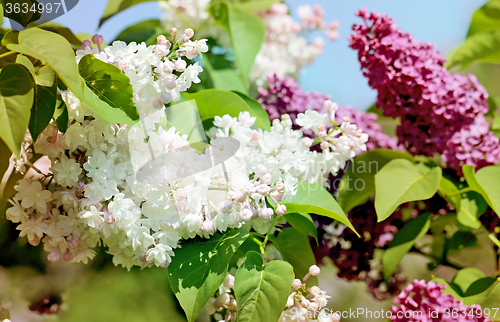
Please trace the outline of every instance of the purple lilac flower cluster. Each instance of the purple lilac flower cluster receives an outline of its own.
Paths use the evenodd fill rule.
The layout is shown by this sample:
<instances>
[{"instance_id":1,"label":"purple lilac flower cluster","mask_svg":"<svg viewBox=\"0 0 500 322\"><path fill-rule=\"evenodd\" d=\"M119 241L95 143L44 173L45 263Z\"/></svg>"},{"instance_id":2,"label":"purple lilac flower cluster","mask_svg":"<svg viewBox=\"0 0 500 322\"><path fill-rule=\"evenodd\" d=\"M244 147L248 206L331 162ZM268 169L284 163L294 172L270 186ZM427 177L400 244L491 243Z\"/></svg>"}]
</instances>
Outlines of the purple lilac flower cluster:
<instances>
[{"instance_id":1,"label":"purple lilac flower cluster","mask_svg":"<svg viewBox=\"0 0 500 322\"><path fill-rule=\"evenodd\" d=\"M393 275L389 281L389 285L384 283L380 263L373 258L377 247L383 247L391 242L395 233L404 225L400 211L379 224L373 202L369 202L351 210L348 214L349 219L357 231L363 234L359 237L342 223L327 221L322 218L316 218L319 225L318 232L319 246L312 244L317 263L322 263L325 257L330 258L339 270L338 276L350 280L365 281L369 287L368 290L378 299L386 299L397 294L401 287L406 281L399 272Z\"/></svg>"},{"instance_id":2,"label":"purple lilac flower cluster","mask_svg":"<svg viewBox=\"0 0 500 322\"><path fill-rule=\"evenodd\" d=\"M390 320L394 322L415 322L419 321L438 322L442 321L481 322L488 322L490 321L483 313L480 305L474 305L468 306L459 300L455 299L453 295L447 295L442 291L447 287L432 281L426 283L425 280L415 280L407 286L394 301L398 306L394 305L391 307L392 313Z\"/></svg>"},{"instance_id":3,"label":"purple lilac flower cluster","mask_svg":"<svg viewBox=\"0 0 500 322\"><path fill-rule=\"evenodd\" d=\"M394 24L394 20L384 14L368 13L365 8L355 13L365 21L361 24L352 26L355 33L349 36L350 47L358 51L358 57L364 74L369 80L369 85L378 91L376 107L383 110L384 115L401 119L401 124L397 130L399 140L410 153L432 156L436 153L442 154L449 167L460 172L461 165L470 164L478 168L498 162L500 154L500 141L491 131L483 115L488 111L487 92L474 75L450 74L443 65L445 59L429 44L418 42L409 34L405 33Z\"/></svg>"},{"instance_id":4,"label":"purple lilac flower cluster","mask_svg":"<svg viewBox=\"0 0 500 322\"><path fill-rule=\"evenodd\" d=\"M290 77L279 78L278 76L268 77L268 84L267 88L260 87L258 100L268 112L270 120L278 118L283 114L289 114L297 130L298 126L295 123L296 115L307 110L315 110L324 113L323 103L330 98L327 96L315 91L307 92L303 91L297 81ZM384 134L380 125L376 122L378 118L376 114L359 111L350 107L340 107L336 113L336 121L340 123L346 116L362 130L369 135L369 139L366 145L368 151L376 148L401 149L397 142L397 139Z\"/></svg>"},{"instance_id":5,"label":"purple lilac flower cluster","mask_svg":"<svg viewBox=\"0 0 500 322\"><path fill-rule=\"evenodd\" d=\"M377 299L384 300L397 294L406 281L399 269L386 283L382 275L382 263L374 256L377 248L383 249L391 243L394 236L404 225L403 212L407 213L409 217L414 218L421 214L428 212L435 214L445 214L451 211L450 205L437 195L428 200L408 203L402 205L386 220L378 222L374 204L372 200L360 206L354 208L348 213L348 217L356 231L363 232L360 238L344 225L320 216L315 217L318 227L319 246L312 245L318 263L322 263L325 257L330 258L339 270L338 276L345 279L363 281L367 284L369 292Z\"/></svg>"}]
</instances>

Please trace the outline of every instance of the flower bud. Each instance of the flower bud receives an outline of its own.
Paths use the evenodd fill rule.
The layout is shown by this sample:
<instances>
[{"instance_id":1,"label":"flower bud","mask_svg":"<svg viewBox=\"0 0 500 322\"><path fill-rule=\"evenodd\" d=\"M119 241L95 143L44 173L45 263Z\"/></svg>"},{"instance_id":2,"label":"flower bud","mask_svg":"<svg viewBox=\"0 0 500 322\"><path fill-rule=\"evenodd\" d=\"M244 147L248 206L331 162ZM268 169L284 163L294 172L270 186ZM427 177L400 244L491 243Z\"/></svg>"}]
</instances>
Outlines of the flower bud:
<instances>
[{"instance_id":1,"label":"flower bud","mask_svg":"<svg viewBox=\"0 0 500 322\"><path fill-rule=\"evenodd\" d=\"M180 72L184 72L187 66L187 64L184 60L180 59L175 62L175 70L179 71Z\"/></svg>"},{"instance_id":2,"label":"flower bud","mask_svg":"<svg viewBox=\"0 0 500 322\"><path fill-rule=\"evenodd\" d=\"M302 145L306 148L310 148L312 145L314 141L312 139L308 138L303 138L301 142Z\"/></svg>"},{"instance_id":3,"label":"flower bud","mask_svg":"<svg viewBox=\"0 0 500 322\"><path fill-rule=\"evenodd\" d=\"M285 205L278 205L276 209L276 214L279 215L283 215L285 214L287 209Z\"/></svg>"},{"instance_id":4,"label":"flower bud","mask_svg":"<svg viewBox=\"0 0 500 322\"><path fill-rule=\"evenodd\" d=\"M175 36L178 32L177 28L174 27L170 29L170 34L173 36Z\"/></svg>"},{"instance_id":5,"label":"flower bud","mask_svg":"<svg viewBox=\"0 0 500 322\"><path fill-rule=\"evenodd\" d=\"M224 282L224 286L230 289L234 289L234 281L235 279L233 275L229 274L228 274L225 279Z\"/></svg>"},{"instance_id":6,"label":"flower bud","mask_svg":"<svg viewBox=\"0 0 500 322\"><path fill-rule=\"evenodd\" d=\"M317 276L319 275L321 270L320 269L317 265L312 265L309 269L309 273L313 276Z\"/></svg>"},{"instance_id":7,"label":"flower bud","mask_svg":"<svg viewBox=\"0 0 500 322\"><path fill-rule=\"evenodd\" d=\"M60 258L59 250L58 249L54 251L53 251L48 255L47 259L52 262L57 262Z\"/></svg>"},{"instance_id":8,"label":"flower bud","mask_svg":"<svg viewBox=\"0 0 500 322\"><path fill-rule=\"evenodd\" d=\"M167 39L164 35L159 35L157 38L157 44L162 45L167 45L168 40Z\"/></svg>"},{"instance_id":9,"label":"flower bud","mask_svg":"<svg viewBox=\"0 0 500 322\"><path fill-rule=\"evenodd\" d=\"M102 35L96 34L92 37L92 42L98 46L99 51L101 51L101 44L102 44L104 40Z\"/></svg>"},{"instance_id":10,"label":"flower bud","mask_svg":"<svg viewBox=\"0 0 500 322\"><path fill-rule=\"evenodd\" d=\"M294 289L298 289L302 287L302 283L300 279L294 279L292 284L292 288Z\"/></svg>"},{"instance_id":11,"label":"flower bud","mask_svg":"<svg viewBox=\"0 0 500 322\"><path fill-rule=\"evenodd\" d=\"M190 28L186 28L188 29L185 29L184 34L189 39L193 37L194 35L194 30Z\"/></svg>"}]
</instances>

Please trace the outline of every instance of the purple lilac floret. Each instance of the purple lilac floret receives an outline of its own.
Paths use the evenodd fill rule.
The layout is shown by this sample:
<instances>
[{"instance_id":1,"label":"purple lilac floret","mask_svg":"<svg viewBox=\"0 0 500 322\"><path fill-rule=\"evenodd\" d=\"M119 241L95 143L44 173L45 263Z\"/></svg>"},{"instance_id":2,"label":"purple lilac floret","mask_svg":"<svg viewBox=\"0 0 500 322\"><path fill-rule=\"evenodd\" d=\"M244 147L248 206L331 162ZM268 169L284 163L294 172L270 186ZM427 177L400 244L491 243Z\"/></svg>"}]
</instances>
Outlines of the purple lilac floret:
<instances>
[{"instance_id":1,"label":"purple lilac floret","mask_svg":"<svg viewBox=\"0 0 500 322\"><path fill-rule=\"evenodd\" d=\"M278 118L283 114L289 114L296 128L295 120L298 113L303 113L307 110L315 110L324 113L323 104L330 97L314 91L308 92L303 91L297 81L290 77L281 78L276 76L268 77L268 83L267 88L260 87L258 100L268 112L270 120ZM336 121L341 123L344 117L348 117L352 123L356 124L363 132L368 134L369 138L366 144L368 151L376 148L399 149L403 148L398 146L397 139L384 134L380 125L376 122L378 118L376 114L359 111L350 107L340 107L336 114Z\"/></svg>"},{"instance_id":2,"label":"purple lilac floret","mask_svg":"<svg viewBox=\"0 0 500 322\"><path fill-rule=\"evenodd\" d=\"M467 306L462 302L454 298L454 296L446 294L442 291L447 287L432 281L426 283L425 280L415 280L407 286L394 301L397 305L391 307L392 313L390 320L394 322L415 322L419 321L434 322L446 321L450 322L454 321L465 322L470 321L483 322L489 322L490 320L484 316L480 305L475 305Z\"/></svg>"},{"instance_id":3,"label":"purple lilac floret","mask_svg":"<svg viewBox=\"0 0 500 322\"><path fill-rule=\"evenodd\" d=\"M474 75L450 74L443 65L445 59L431 45L414 40L411 34L405 33L394 24L394 20L384 14L368 13L365 8L355 13L365 21L361 24L352 26L355 33L349 36L350 47L358 51L358 56L364 75L368 78L370 86L378 91L376 107L383 110L384 115L401 119L401 124L397 130L399 141L410 153L430 156L441 153L450 167L460 172L461 165L470 164L478 168L499 162L499 140L490 132L487 122L473 121L488 112L487 92ZM466 138L473 135L471 139Z\"/></svg>"}]
</instances>

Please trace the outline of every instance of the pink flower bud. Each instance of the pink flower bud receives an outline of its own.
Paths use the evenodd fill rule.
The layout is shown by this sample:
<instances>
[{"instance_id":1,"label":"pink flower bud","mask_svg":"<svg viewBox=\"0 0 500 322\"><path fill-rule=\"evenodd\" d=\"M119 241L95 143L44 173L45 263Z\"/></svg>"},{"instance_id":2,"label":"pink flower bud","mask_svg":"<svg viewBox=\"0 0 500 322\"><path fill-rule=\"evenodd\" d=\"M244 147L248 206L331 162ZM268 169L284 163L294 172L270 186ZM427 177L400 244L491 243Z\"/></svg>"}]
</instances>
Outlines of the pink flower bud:
<instances>
[{"instance_id":1,"label":"pink flower bud","mask_svg":"<svg viewBox=\"0 0 500 322\"><path fill-rule=\"evenodd\" d=\"M286 213L287 209L285 205L279 205L276 209L276 214L279 215L284 215Z\"/></svg>"},{"instance_id":2,"label":"pink flower bud","mask_svg":"<svg viewBox=\"0 0 500 322\"><path fill-rule=\"evenodd\" d=\"M292 288L297 290L298 289L302 287L302 281L301 283L300 279L294 279L292 284Z\"/></svg>"},{"instance_id":3,"label":"pink flower bud","mask_svg":"<svg viewBox=\"0 0 500 322\"><path fill-rule=\"evenodd\" d=\"M102 35L96 34L92 37L92 42L98 46L99 51L103 50L101 48L101 44L102 44L104 40Z\"/></svg>"},{"instance_id":4,"label":"pink flower bud","mask_svg":"<svg viewBox=\"0 0 500 322\"><path fill-rule=\"evenodd\" d=\"M69 248L64 255L63 257L66 262L71 262L73 260L73 256L71 252L70 253Z\"/></svg>"},{"instance_id":5,"label":"pink flower bud","mask_svg":"<svg viewBox=\"0 0 500 322\"><path fill-rule=\"evenodd\" d=\"M157 38L157 44L162 45L167 45L168 40L167 39L164 35L159 35Z\"/></svg>"},{"instance_id":6,"label":"pink flower bud","mask_svg":"<svg viewBox=\"0 0 500 322\"><path fill-rule=\"evenodd\" d=\"M272 177L270 173L267 173L262 176L261 175L260 182L265 184L267 185L270 185L272 181Z\"/></svg>"},{"instance_id":7,"label":"pink flower bud","mask_svg":"<svg viewBox=\"0 0 500 322\"><path fill-rule=\"evenodd\" d=\"M188 29L185 29L184 34L189 39L193 37L194 35L194 30L190 28L186 28Z\"/></svg>"},{"instance_id":8,"label":"pink flower bud","mask_svg":"<svg viewBox=\"0 0 500 322\"><path fill-rule=\"evenodd\" d=\"M184 72L187 66L187 64L184 60L180 59L175 62L175 70L179 71L180 72Z\"/></svg>"},{"instance_id":9,"label":"pink flower bud","mask_svg":"<svg viewBox=\"0 0 500 322\"><path fill-rule=\"evenodd\" d=\"M310 148L314 142L312 139L308 138L303 138L301 142L302 145L306 148Z\"/></svg>"},{"instance_id":10,"label":"pink flower bud","mask_svg":"<svg viewBox=\"0 0 500 322\"><path fill-rule=\"evenodd\" d=\"M177 28L174 27L170 29L170 34L173 36L175 36L178 32Z\"/></svg>"},{"instance_id":11,"label":"pink flower bud","mask_svg":"<svg viewBox=\"0 0 500 322\"><path fill-rule=\"evenodd\" d=\"M161 79L162 83L166 88L171 90L176 88L177 84L176 82L177 78L176 76L172 74L173 75L168 75L165 77L164 77Z\"/></svg>"},{"instance_id":12,"label":"pink flower bud","mask_svg":"<svg viewBox=\"0 0 500 322\"><path fill-rule=\"evenodd\" d=\"M321 270L320 269L317 265L312 265L309 269L309 273L313 276L317 276L319 275Z\"/></svg>"},{"instance_id":13,"label":"pink flower bud","mask_svg":"<svg viewBox=\"0 0 500 322\"><path fill-rule=\"evenodd\" d=\"M55 250L57 251L53 251L48 255L47 259L52 262L57 262L60 258L59 249Z\"/></svg>"},{"instance_id":14,"label":"pink flower bud","mask_svg":"<svg viewBox=\"0 0 500 322\"><path fill-rule=\"evenodd\" d=\"M329 149L329 143L326 141L322 141L320 144L320 146L322 150L326 150Z\"/></svg>"},{"instance_id":15,"label":"pink flower bud","mask_svg":"<svg viewBox=\"0 0 500 322\"><path fill-rule=\"evenodd\" d=\"M92 47L92 45L91 41L90 41L86 39L87 40L84 40L82 44L78 49L81 50L85 50L86 47Z\"/></svg>"},{"instance_id":16,"label":"pink flower bud","mask_svg":"<svg viewBox=\"0 0 500 322\"><path fill-rule=\"evenodd\" d=\"M162 45L155 45L154 50L155 54L159 57L163 57L167 56L169 52L169 48L166 47L168 46Z\"/></svg>"}]
</instances>

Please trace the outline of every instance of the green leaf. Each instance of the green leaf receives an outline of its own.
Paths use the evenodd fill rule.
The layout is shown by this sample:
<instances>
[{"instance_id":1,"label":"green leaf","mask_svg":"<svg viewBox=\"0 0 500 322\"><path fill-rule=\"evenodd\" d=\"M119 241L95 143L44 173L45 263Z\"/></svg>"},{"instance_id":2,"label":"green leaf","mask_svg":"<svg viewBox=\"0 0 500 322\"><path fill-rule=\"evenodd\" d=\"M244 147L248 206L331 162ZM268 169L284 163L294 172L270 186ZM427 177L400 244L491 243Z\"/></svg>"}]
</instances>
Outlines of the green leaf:
<instances>
[{"instance_id":1,"label":"green leaf","mask_svg":"<svg viewBox=\"0 0 500 322\"><path fill-rule=\"evenodd\" d=\"M271 125L267 111L263 108L262 104L261 104L256 100L252 98L251 98L246 94L242 92L235 90L231 91L233 92L240 96L248 105L257 116L258 119L262 121L263 124L264 122L264 128L266 131L270 131Z\"/></svg>"},{"instance_id":2,"label":"green leaf","mask_svg":"<svg viewBox=\"0 0 500 322\"><path fill-rule=\"evenodd\" d=\"M129 77L122 73L118 67L95 58L90 53L81 59L79 65L79 71L87 86L103 101L114 108L124 111L131 119L138 119L139 115L138 111L133 102L133 90Z\"/></svg>"},{"instance_id":3,"label":"green leaf","mask_svg":"<svg viewBox=\"0 0 500 322\"><path fill-rule=\"evenodd\" d=\"M290 213L283 216L291 226L301 233L315 238L317 243L318 237L317 230L311 217L308 213Z\"/></svg>"},{"instance_id":4,"label":"green leaf","mask_svg":"<svg viewBox=\"0 0 500 322\"><path fill-rule=\"evenodd\" d=\"M467 37L471 36L477 33L495 30L500 29L500 0L490 0L474 13L472 19L468 32Z\"/></svg>"},{"instance_id":5,"label":"green leaf","mask_svg":"<svg viewBox=\"0 0 500 322\"><path fill-rule=\"evenodd\" d=\"M247 92L245 85L240 75L236 74L235 70L231 68L227 68L223 69L214 69L209 72L211 78L214 84L214 88L222 90L234 91Z\"/></svg>"},{"instance_id":6,"label":"green leaf","mask_svg":"<svg viewBox=\"0 0 500 322\"><path fill-rule=\"evenodd\" d=\"M473 190L477 192L482 195L490 207L494 210L497 215L500 214L500 185L497 183L500 182L500 167L495 166L491 166L485 167L474 173L474 167L470 165L465 165L462 167L462 171L469 187Z\"/></svg>"},{"instance_id":7,"label":"green leaf","mask_svg":"<svg viewBox=\"0 0 500 322\"><path fill-rule=\"evenodd\" d=\"M156 37L164 32L164 30L161 21L157 19L150 19L138 23L128 27L118 34L115 40L120 40L129 43L134 41L138 43L144 42L147 44L156 43Z\"/></svg>"},{"instance_id":8,"label":"green leaf","mask_svg":"<svg viewBox=\"0 0 500 322\"><path fill-rule=\"evenodd\" d=\"M484 291L480 293L473 296L465 297L461 300L467 305L477 304L481 305L482 312L485 312L485 309L489 309L491 314L490 318L493 321L498 321L500 318L498 311L499 306L500 308L500 283L496 280L491 286Z\"/></svg>"},{"instance_id":9,"label":"green leaf","mask_svg":"<svg viewBox=\"0 0 500 322\"><path fill-rule=\"evenodd\" d=\"M227 274L229 261L238 248L247 238L250 233L242 229L237 230L229 230L224 233L217 233L209 239L198 237L194 239L185 240L175 252L175 256L169 266L168 271L171 287L185 312L189 322L194 321L201 312L207 302L223 282Z\"/></svg>"},{"instance_id":10,"label":"green leaf","mask_svg":"<svg viewBox=\"0 0 500 322\"><path fill-rule=\"evenodd\" d=\"M245 259L246 254L250 251L260 252L260 248L258 244L250 237L245 240L245 241L237 250L233 255L231 259L229 264L229 268L233 268L231 267L237 268L240 261Z\"/></svg>"},{"instance_id":11,"label":"green leaf","mask_svg":"<svg viewBox=\"0 0 500 322\"><path fill-rule=\"evenodd\" d=\"M36 74L36 81L37 85L49 87L51 87L54 83L56 76L55 71L48 65L44 65L46 66L41 67Z\"/></svg>"},{"instance_id":12,"label":"green leaf","mask_svg":"<svg viewBox=\"0 0 500 322\"><path fill-rule=\"evenodd\" d=\"M383 274L385 279L388 280L391 276L406 253L411 249L415 242L423 236L429 230L430 224L430 213L425 213L420 215L416 218L405 224L403 228L397 232L388 248L384 253L382 258L383 268Z\"/></svg>"},{"instance_id":13,"label":"green leaf","mask_svg":"<svg viewBox=\"0 0 500 322\"><path fill-rule=\"evenodd\" d=\"M459 191L458 187L450 180L444 177L441 177L441 180L438 189L438 194L444 199L450 203L458 210L460 209L461 197L459 194L455 194L455 192Z\"/></svg>"},{"instance_id":14,"label":"green leaf","mask_svg":"<svg viewBox=\"0 0 500 322\"><path fill-rule=\"evenodd\" d=\"M33 78L35 78L35 69L32 63L28 57L19 54L16 58L16 63L22 65L28 69Z\"/></svg>"},{"instance_id":15,"label":"green leaf","mask_svg":"<svg viewBox=\"0 0 500 322\"><path fill-rule=\"evenodd\" d=\"M481 223L478 218L479 218L478 211L478 207L475 200L471 200L466 198L460 200L460 207L457 213L457 219L460 224L471 229L477 229L481 227Z\"/></svg>"},{"instance_id":16,"label":"green leaf","mask_svg":"<svg viewBox=\"0 0 500 322\"><path fill-rule=\"evenodd\" d=\"M67 107L65 102L61 100L61 102L55 110L53 117L59 130L63 133L65 133L68 127L69 117Z\"/></svg>"},{"instance_id":17,"label":"green leaf","mask_svg":"<svg viewBox=\"0 0 500 322\"><path fill-rule=\"evenodd\" d=\"M244 11L234 6L228 5L228 28L234 50L234 55L236 64L240 71L245 85L247 88L249 85L249 75L255 60L264 40L265 32L265 28L260 17L252 13Z\"/></svg>"},{"instance_id":18,"label":"green leaf","mask_svg":"<svg viewBox=\"0 0 500 322\"><path fill-rule=\"evenodd\" d=\"M421 173L416 165L410 161L405 159L396 159L385 165L375 176L376 195L375 196L375 206L379 222L389 217L399 205L411 201L423 200L431 198L437 192L441 178L441 167L436 167L425 174Z\"/></svg>"},{"instance_id":19,"label":"green leaf","mask_svg":"<svg viewBox=\"0 0 500 322\"><path fill-rule=\"evenodd\" d=\"M36 28L30 28L19 31L18 44L12 42L7 44L8 49L24 54L45 62L56 72L60 80L85 104L95 111L106 120L114 123L135 124L138 118L132 119L124 112L113 105L110 106L107 102L101 100L86 84L79 74L74 52L69 43L64 37L54 33Z\"/></svg>"},{"instance_id":20,"label":"green leaf","mask_svg":"<svg viewBox=\"0 0 500 322\"><path fill-rule=\"evenodd\" d=\"M309 238L295 229L291 227L282 230L277 237L272 235L268 238L277 248L282 256L283 260L291 264L295 273L295 278L302 279L308 273L310 266L315 265L316 263L314 255L309 242ZM307 281L308 286L313 286L318 284L317 276L311 276Z\"/></svg>"},{"instance_id":21,"label":"green leaf","mask_svg":"<svg viewBox=\"0 0 500 322\"><path fill-rule=\"evenodd\" d=\"M460 250L464 248L471 247L473 247L477 245L477 240L476 236L472 233L467 231L457 231L448 242L448 249L449 251L456 250Z\"/></svg>"},{"instance_id":22,"label":"green leaf","mask_svg":"<svg viewBox=\"0 0 500 322\"><path fill-rule=\"evenodd\" d=\"M102 18L101 18L99 23L99 27L107 20L118 13L126 9L136 5L140 3L152 1L154 0L110 0L107 5L103 14Z\"/></svg>"},{"instance_id":23,"label":"green leaf","mask_svg":"<svg viewBox=\"0 0 500 322\"><path fill-rule=\"evenodd\" d=\"M0 137L9 148L13 152L19 157L21 144L24 138L29 122L30 109L33 103L34 92L33 89L33 80L31 75L27 68L19 64L7 64L0 72L0 124L2 125L0 129Z\"/></svg>"},{"instance_id":24,"label":"green leaf","mask_svg":"<svg viewBox=\"0 0 500 322\"><path fill-rule=\"evenodd\" d=\"M257 118L255 125L265 129L266 125L266 120L259 118L257 114L252 109L239 95L232 92L212 89L209 89L194 93L185 93L186 100L195 100L202 121L227 114L233 117L238 117L239 113L243 111L248 111L253 116Z\"/></svg>"},{"instance_id":25,"label":"green leaf","mask_svg":"<svg viewBox=\"0 0 500 322\"><path fill-rule=\"evenodd\" d=\"M36 90L35 92L33 105L31 109L31 114L29 124L29 129L34 142L35 142L42 131L46 128L53 116L56 107L57 95L57 83L53 83L52 87L47 87L36 85Z\"/></svg>"},{"instance_id":26,"label":"green leaf","mask_svg":"<svg viewBox=\"0 0 500 322\"><path fill-rule=\"evenodd\" d=\"M338 184L338 197L337 199L339 204L345 212L349 212L352 208L366 203L375 192L375 174L381 169L390 161L396 159L402 159L413 160L413 158L408 152L397 151L386 149L376 149L362 154L362 155L355 157L342 177Z\"/></svg>"},{"instance_id":27,"label":"green leaf","mask_svg":"<svg viewBox=\"0 0 500 322\"><path fill-rule=\"evenodd\" d=\"M483 32L474 34L466 39L464 43L454 50L452 55L445 65L448 69L459 65L466 65L475 62L492 62L496 63L500 62L500 29Z\"/></svg>"},{"instance_id":28,"label":"green leaf","mask_svg":"<svg viewBox=\"0 0 500 322\"><path fill-rule=\"evenodd\" d=\"M264 10L270 8L273 4L277 2L277 0L251 0L249 1L241 1L234 4L237 7L243 10L250 11Z\"/></svg>"},{"instance_id":29,"label":"green leaf","mask_svg":"<svg viewBox=\"0 0 500 322\"><path fill-rule=\"evenodd\" d=\"M458 286L459 286L462 291L463 295L465 293L472 284L474 282L477 280L485 277L483 272L476 268L472 267L470 267L459 270L455 276L452 281L452 283Z\"/></svg>"},{"instance_id":30,"label":"green leaf","mask_svg":"<svg viewBox=\"0 0 500 322\"><path fill-rule=\"evenodd\" d=\"M307 183L299 182L297 185L297 191L296 195L292 197L291 201L282 203L287 209L287 213L311 213L332 218L341 222L348 226L352 230L359 235L354 228L340 206L329 192L319 184Z\"/></svg>"},{"instance_id":31,"label":"green leaf","mask_svg":"<svg viewBox=\"0 0 500 322\"><path fill-rule=\"evenodd\" d=\"M283 261L276 260L264 265L262 257L258 252L248 252L245 260L236 272L235 279L235 295L238 305L237 318L237 322L276 322L284 310L294 277L293 269L291 265Z\"/></svg>"},{"instance_id":32,"label":"green leaf","mask_svg":"<svg viewBox=\"0 0 500 322\"><path fill-rule=\"evenodd\" d=\"M472 296L476 295L485 291L498 280L494 279L496 278L489 277L485 277L477 280L472 283L467 289L464 295L466 297Z\"/></svg>"}]
</instances>

